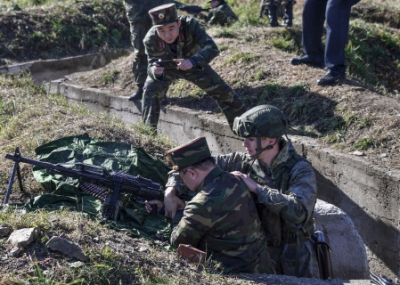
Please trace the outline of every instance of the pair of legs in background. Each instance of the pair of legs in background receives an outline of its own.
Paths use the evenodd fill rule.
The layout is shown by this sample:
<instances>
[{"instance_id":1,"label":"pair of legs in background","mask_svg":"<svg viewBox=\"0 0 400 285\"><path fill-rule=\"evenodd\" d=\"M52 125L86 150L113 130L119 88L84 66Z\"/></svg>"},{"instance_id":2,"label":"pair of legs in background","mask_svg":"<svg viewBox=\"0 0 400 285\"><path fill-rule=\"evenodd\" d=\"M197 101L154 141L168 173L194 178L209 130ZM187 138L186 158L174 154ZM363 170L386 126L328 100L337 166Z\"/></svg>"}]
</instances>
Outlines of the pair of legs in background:
<instances>
[{"instance_id":1,"label":"pair of legs in background","mask_svg":"<svg viewBox=\"0 0 400 285\"><path fill-rule=\"evenodd\" d=\"M136 91L129 97L129 101L136 101L142 99L144 83L145 83L147 76L148 61L147 56L145 53L145 48L143 42L143 40L148 31L152 26L151 20L145 21L140 22L130 23L131 37L131 42L134 49L134 57L132 67L135 83L137 87Z\"/></svg>"},{"instance_id":2,"label":"pair of legs in background","mask_svg":"<svg viewBox=\"0 0 400 285\"><path fill-rule=\"evenodd\" d=\"M293 58L291 62L293 65L304 64L322 68L326 66L328 70L327 74L318 80L318 85L330 85L335 83L339 80L345 78L346 69L345 58L345 49L348 38L349 26L351 7L361 0L306 0L303 8L302 25L303 30L302 37L303 49L306 56L298 58ZM326 41L324 46L322 42L322 38L324 31L324 23L326 20Z\"/></svg>"}]
</instances>

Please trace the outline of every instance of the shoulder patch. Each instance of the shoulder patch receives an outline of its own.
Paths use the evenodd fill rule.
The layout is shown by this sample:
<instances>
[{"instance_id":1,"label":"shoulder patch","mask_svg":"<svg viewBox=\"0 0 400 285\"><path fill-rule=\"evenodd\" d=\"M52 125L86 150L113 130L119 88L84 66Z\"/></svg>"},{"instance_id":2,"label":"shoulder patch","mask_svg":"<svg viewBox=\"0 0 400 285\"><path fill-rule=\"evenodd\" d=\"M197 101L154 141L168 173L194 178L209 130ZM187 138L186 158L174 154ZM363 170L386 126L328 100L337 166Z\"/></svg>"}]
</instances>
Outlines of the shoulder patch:
<instances>
[{"instance_id":1,"label":"shoulder patch","mask_svg":"<svg viewBox=\"0 0 400 285\"><path fill-rule=\"evenodd\" d=\"M159 51L163 50L165 46L165 44L163 40L161 39L159 39L158 42L158 47Z\"/></svg>"},{"instance_id":2,"label":"shoulder patch","mask_svg":"<svg viewBox=\"0 0 400 285\"><path fill-rule=\"evenodd\" d=\"M179 32L180 41L183 42L185 42L185 35L183 29L183 25L181 24Z\"/></svg>"}]
</instances>

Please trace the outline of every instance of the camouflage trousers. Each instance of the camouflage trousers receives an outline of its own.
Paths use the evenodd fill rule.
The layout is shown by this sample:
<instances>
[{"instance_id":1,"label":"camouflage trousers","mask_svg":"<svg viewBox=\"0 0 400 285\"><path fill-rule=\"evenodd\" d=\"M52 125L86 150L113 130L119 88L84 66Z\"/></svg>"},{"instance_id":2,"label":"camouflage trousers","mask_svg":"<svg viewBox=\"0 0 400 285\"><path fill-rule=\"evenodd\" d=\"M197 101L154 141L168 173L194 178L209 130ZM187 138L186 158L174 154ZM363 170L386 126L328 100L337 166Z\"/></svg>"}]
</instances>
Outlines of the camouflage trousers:
<instances>
[{"instance_id":1,"label":"camouflage trousers","mask_svg":"<svg viewBox=\"0 0 400 285\"><path fill-rule=\"evenodd\" d=\"M178 79L184 79L193 83L206 92L218 104L225 116L231 128L235 117L240 115L246 111L246 108L238 96L226 82L209 66L208 66L201 70L199 68L192 71L184 71L172 69L165 70L163 81L155 80L148 76L145 83L142 104L142 118L144 123L149 126L156 128L159 120L161 106L161 102L169 87L173 80Z\"/></svg>"},{"instance_id":2,"label":"camouflage trousers","mask_svg":"<svg viewBox=\"0 0 400 285\"><path fill-rule=\"evenodd\" d=\"M271 245L268 246L268 251L271 258L274 261L276 273L280 275L284 275L301 277L314 278L319 278L319 271L314 241L311 239L305 242L301 242L300 244L294 243L286 243L282 246L275 247ZM299 263L298 268L296 266L297 263Z\"/></svg>"},{"instance_id":3,"label":"camouflage trousers","mask_svg":"<svg viewBox=\"0 0 400 285\"><path fill-rule=\"evenodd\" d=\"M290 4L294 5L296 2L296 0L261 0L261 7L264 6L268 7L271 6L277 7L281 5L284 6Z\"/></svg>"},{"instance_id":4,"label":"camouflage trousers","mask_svg":"<svg viewBox=\"0 0 400 285\"><path fill-rule=\"evenodd\" d=\"M283 18L283 22L282 24L289 27L293 25L293 6L296 2L296 0L261 0L259 16L261 18L265 16L269 17L271 27L272 26L279 26L278 22L278 18Z\"/></svg>"},{"instance_id":5,"label":"camouflage trousers","mask_svg":"<svg viewBox=\"0 0 400 285\"><path fill-rule=\"evenodd\" d=\"M130 22L131 42L134 49L134 57L132 65L132 69L134 76L135 81L137 85L143 85L146 79L147 75L147 71L148 63L147 56L145 53L145 48L143 42L144 37L152 25L151 21L135 22Z\"/></svg>"}]
</instances>

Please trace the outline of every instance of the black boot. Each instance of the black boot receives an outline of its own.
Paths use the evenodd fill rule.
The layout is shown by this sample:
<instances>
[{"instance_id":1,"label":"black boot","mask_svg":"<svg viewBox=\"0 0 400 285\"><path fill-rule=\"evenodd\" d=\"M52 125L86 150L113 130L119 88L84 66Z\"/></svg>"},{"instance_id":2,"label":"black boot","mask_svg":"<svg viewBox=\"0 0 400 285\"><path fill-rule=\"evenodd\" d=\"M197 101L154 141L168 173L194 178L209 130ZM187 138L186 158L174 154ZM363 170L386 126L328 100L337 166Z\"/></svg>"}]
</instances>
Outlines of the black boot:
<instances>
[{"instance_id":1,"label":"black boot","mask_svg":"<svg viewBox=\"0 0 400 285\"><path fill-rule=\"evenodd\" d=\"M279 26L277 18L277 7L272 5L269 5L268 10L269 22L271 27L275 27Z\"/></svg>"},{"instance_id":2,"label":"black boot","mask_svg":"<svg viewBox=\"0 0 400 285\"><path fill-rule=\"evenodd\" d=\"M138 88L135 93L134 93L130 96L128 100L131 101L137 101L142 99L143 91L143 86L145 85L141 84L137 84Z\"/></svg>"},{"instance_id":3,"label":"black boot","mask_svg":"<svg viewBox=\"0 0 400 285\"><path fill-rule=\"evenodd\" d=\"M283 17L283 25L287 27L291 27L293 24L293 3L290 1L289 0L285 7L285 13Z\"/></svg>"}]
</instances>

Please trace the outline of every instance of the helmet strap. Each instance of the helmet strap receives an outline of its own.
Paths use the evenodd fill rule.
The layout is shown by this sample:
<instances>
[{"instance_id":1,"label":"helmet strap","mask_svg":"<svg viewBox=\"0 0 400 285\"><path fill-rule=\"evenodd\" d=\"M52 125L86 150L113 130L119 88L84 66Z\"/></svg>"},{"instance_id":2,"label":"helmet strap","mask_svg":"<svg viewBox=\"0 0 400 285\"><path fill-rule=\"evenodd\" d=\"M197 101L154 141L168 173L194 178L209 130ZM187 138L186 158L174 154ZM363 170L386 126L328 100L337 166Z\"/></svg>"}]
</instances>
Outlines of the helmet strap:
<instances>
[{"instance_id":1,"label":"helmet strap","mask_svg":"<svg viewBox=\"0 0 400 285\"><path fill-rule=\"evenodd\" d=\"M266 147L262 148L261 143L261 137L257 137L257 144L256 153L250 157L254 158L252 159L258 159L261 153L265 151L265 150L269 150L272 149L279 140L278 137L275 142L275 143L271 145L267 145Z\"/></svg>"}]
</instances>

